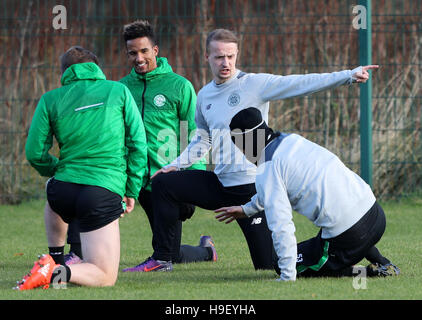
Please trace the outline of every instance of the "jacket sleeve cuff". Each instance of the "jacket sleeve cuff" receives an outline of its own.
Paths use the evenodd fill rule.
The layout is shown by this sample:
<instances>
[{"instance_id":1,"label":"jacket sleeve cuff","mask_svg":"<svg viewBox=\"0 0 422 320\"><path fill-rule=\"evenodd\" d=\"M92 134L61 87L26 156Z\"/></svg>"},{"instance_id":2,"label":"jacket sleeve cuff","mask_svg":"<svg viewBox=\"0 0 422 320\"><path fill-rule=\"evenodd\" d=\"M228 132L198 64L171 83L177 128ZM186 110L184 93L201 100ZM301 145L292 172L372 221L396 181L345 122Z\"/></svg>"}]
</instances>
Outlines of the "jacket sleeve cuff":
<instances>
[{"instance_id":1,"label":"jacket sleeve cuff","mask_svg":"<svg viewBox=\"0 0 422 320\"><path fill-rule=\"evenodd\" d=\"M360 72L358 73L362 73L362 66L360 66L352 70L351 71L351 82L349 83L355 83L357 80L358 79L353 76L354 74Z\"/></svg>"},{"instance_id":2,"label":"jacket sleeve cuff","mask_svg":"<svg viewBox=\"0 0 422 320\"><path fill-rule=\"evenodd\" d=\"M246 203L246 204L241 206L246 216L250 217L264 210L264 208L263 206L259 204L257 194L255 194L252 198L250 202Z\"/></svg>"},{"instance_id":3,"label":"jacket sleeve cuff","mask_svg":"<svg viewBox=\"0 0 422 320\"><path fill-rule=\"evenodd\" d=\"M179 171L183 168L181 168L178 161L173 161L173 162L161 168L166 169L168 169L170 167L176 167L178 172Z\"/></svg>"}]
</instances>

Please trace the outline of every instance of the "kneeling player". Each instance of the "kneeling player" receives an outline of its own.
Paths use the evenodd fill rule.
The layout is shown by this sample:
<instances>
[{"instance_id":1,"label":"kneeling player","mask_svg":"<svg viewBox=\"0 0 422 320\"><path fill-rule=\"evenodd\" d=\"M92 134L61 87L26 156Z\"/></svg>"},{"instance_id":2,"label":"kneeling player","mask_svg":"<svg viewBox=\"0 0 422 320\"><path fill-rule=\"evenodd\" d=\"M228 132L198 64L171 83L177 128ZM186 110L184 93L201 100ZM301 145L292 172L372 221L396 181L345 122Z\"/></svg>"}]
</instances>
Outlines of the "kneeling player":
<instances>
[{"instance_id":1,"label":"kneeling player","mask_svg":"<svg viewBox=\"0 0 422 320\"><path fill-rule=\"evenodd\" d=\"M107 81L98 64L96 56L87 50L80 47L72 47L61 57L62 73L61 82L63 86L43 95L36 109L29 132L26 147L27 160L43 176L55 176L47 182L47 204L45 210L45 220L49 252L36 261L30 273L18 283L17 289L24 290L48 286L57 282L70 282L81 285L92 286L113 286L117 278L120 255L120 239L118 219L123 213L131 211L141 187L146 165L147 148L144 127L136 104L129 90L122 84L112 81ZM67 266L64 262L64 248L67 229L67 224L77 218L80 222L82 249L84 259L83 263ZM48 153L52 145L53 134L59 143L60 151L60 160Z\"/></svg>"},{"instance_id":2,"label":"kneeling player","mask_svg":"<svg viewBox=\"0 0 422 320\"><path fill-rule=\"evenodd\" d=\"M338 157L326 149L296 134L287 134L273 131L262 119L261 113L256 108L248 108L235 115L230 124L232 140L251 162L259 165L256 180L257 193L250 202L242 206L223 207L215 211L221 213L215 218L229 223L235 219L250 216L265 209L268 225L272 233L273 242L278 256L278 271L281 280L296 280L296 276L341 276L352 275L353 265L365 258L372 262L367 268L368 276L380 275L384 276L399 274L400 270L386 258L382 256L375 246L385 231L386 222L384 213L368 185L356 174L347 168ZM316 237L297 244L294 233L295 229L292 219L292 209L305 216L321 229Z\"/></svg>"}]
</instances>

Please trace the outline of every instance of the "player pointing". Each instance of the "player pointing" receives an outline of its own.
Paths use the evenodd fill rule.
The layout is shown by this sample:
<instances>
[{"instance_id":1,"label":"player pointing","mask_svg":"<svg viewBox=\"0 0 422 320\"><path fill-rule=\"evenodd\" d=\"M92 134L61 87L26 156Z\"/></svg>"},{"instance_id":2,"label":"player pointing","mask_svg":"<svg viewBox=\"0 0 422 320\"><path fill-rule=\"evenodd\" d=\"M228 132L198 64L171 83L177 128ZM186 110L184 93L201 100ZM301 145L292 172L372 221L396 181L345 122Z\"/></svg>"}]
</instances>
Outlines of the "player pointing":
<instances>
[{"instance_id":1,"label":"player pointing","mask_svg":"<svg viewBox=\"0 0 422 320\"><path fill-rule=\"evenodd\" d=\"M360 67L350 70L329 73L282 76L264 73L246 73L236 68L239 40L233 32L225 29L217 29L209 33L206 42L206 58L214 79L200 90L198 94L195 119L199 134L178 158L155 174L153 179L154 211L161 223L155 226L153 235L156 245L154 249L153 259L167 261L171 259L171 248L174 242L175 226L179 215L178 203L187 202L212 211L223 206L244 204L256 193L255 186L256 166L247 160L241 152L231 143L229 125L232 117L238 112L254 105L262 115L263 119L267 122L270 103L272 101L306 95L352 83L365 83L369 78L369 70L379 68L375 65ZM277 263L277 256L273 248L271 235L263 210L253 218L239 219L237 221L246 239L255 269L272 269ZM184 170L203 157L212 148L212 161L215 166L214 172L193 170Z\"/></svg>"}]
</instances>

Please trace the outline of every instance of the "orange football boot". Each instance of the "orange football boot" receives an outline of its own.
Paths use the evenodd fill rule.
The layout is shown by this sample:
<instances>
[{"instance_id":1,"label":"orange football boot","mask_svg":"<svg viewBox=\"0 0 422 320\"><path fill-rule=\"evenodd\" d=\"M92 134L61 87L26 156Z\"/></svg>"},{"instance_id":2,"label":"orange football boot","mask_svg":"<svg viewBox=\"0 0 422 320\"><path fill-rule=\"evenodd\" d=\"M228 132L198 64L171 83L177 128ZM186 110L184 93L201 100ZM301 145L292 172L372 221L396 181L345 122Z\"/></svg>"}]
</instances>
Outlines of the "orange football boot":
<instances>
[{"instance_id":1,"label":"orange football boot","mask_svg":"<svg viewBox=\"0 0 422 320\"><path fill-rule=\"evenodd\" d=\"M40 257L38 261L35 262L33 267L29 273L23 277L23 278L14 289L21 290L28 290L40 287L43 287L43 289L48 289L51 279L53 271L60 265L56 264L53 258L49 254L45 254Z\"/></svg>"}]
</instances>

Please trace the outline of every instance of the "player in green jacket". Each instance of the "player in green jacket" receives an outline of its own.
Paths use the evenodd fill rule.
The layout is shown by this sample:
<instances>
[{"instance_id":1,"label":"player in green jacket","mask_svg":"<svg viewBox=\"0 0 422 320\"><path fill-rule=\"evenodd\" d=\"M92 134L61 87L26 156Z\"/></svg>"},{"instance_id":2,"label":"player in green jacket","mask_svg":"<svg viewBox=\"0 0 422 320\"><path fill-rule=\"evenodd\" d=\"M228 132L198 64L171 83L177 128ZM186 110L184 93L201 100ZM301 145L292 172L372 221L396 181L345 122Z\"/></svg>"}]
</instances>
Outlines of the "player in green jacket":
<instances>
[{"instance_id":1,"label":"player in green jacket","mask_svg":"<svg viewBox=\"0 0 422 320\"><path fill-rule=\"evenodd\" d=\"M142 186L146 165L147 147L144 127L135 102L127 87L117 82L107 80L98 65L98 59L89 51L80 47L72 47L61 57L62 69L61 87L46 93L41 98L36 109L27 138L26 155L29 162L42 176L50 177L46 187L48 201L45 212L45 221L49 252L38 260L29 274L18 284L17 289L22 290L48 286L61 281L90 286L113 286L117 278L120 255L120 247L118 218L124 213L132 211L137 197ZM78 219L85 262L76 265L66 266L63 255L67 225L76 218ZM61 157L57 158L49 153L54 135L59 145Z\"/></svg>"},{"instance_id":2,"label":"player in green jacket","mask_svg":"<svg viewBox=\"0 0 422 320\"><path fill-rule=\"evenodd\" d=\"M196 94L192 85L188 80L178 74L174 73L166 58L162 57L156 57L156 64L152 70L144 73L138 73L135 65L129 74L119 81L126 85L131 92L137 104L143 120L147 137L148 145L148 172L143 187L146 191L151 191L151 180L149 179L155 172L175 159L181 153L181 142L183 149L189 143L190 139L196 129L194 118L196 106ZM190 169L205 170L205 161L201 161L191 166ZM136 51L129 51L129 59L137 59L131 56L136 55Z\"/></svg>"},{"instance_id":3,"label":"player in green jacket","mask_svg":"<svg viewBox=\"0 0 422 320\"><path fill-rule=\"evenodd\" d=\"M192 84L186 79L173 71L166 58L159 57L153 29L147 21L136 21L125 26L123 35L126 45L128 60L133 67L130 73L119 81L129 88L136 102L145 126L148 148L148 155L147 172L138 200L146 213L152 230L154 225L150 177L158 170L173 161L188 144L196 129L195 119L196 95ZM179 248L174 248L173 262L215 261L217 256L213 240L210 236L201 236L198 246L183 245ZM181 238L182 226L182 220L190 218L196 208L189 204L180 204L182 213L178 225L176 237ZM78 236L75 226L71 225L69 231L69 237L68 241L71 245L71 252L73 247L77 248ZM72 252L67 255L67 263L73 263L80 261L77 254ZM188 169L206 170L205 161L201 160ZM144 271L136 267L122 270L125 271Z\"/></svg>"},{"instance_id":4,"label":"player in green jacket","mask_svg":"<svg viewBox=\"0 0 422 320\"><path fill-rule=\"evenodd\" d=\"M53 177L61 181L100 186L118 194L122 197L126 195L136 199L145 174L147 160L145 142L145 133L142 121L138 119L139 111L133 109L136 104L129 90L118 82L106 80L105 76L101 70L94 62L73 64L63 75L61 81L62 87L44 94L41 98L36 109L31 125L26 146L26 154L29 162L42 176ZM60 147L60 160L47 152L52 147L52 137L54 133ZM127 118L124 123L116 121L116 116L107 104L117 109L114 113L122 111ZM130 150L127 161L124 156L126 146Z\"/></svg>"}]
</instances>

